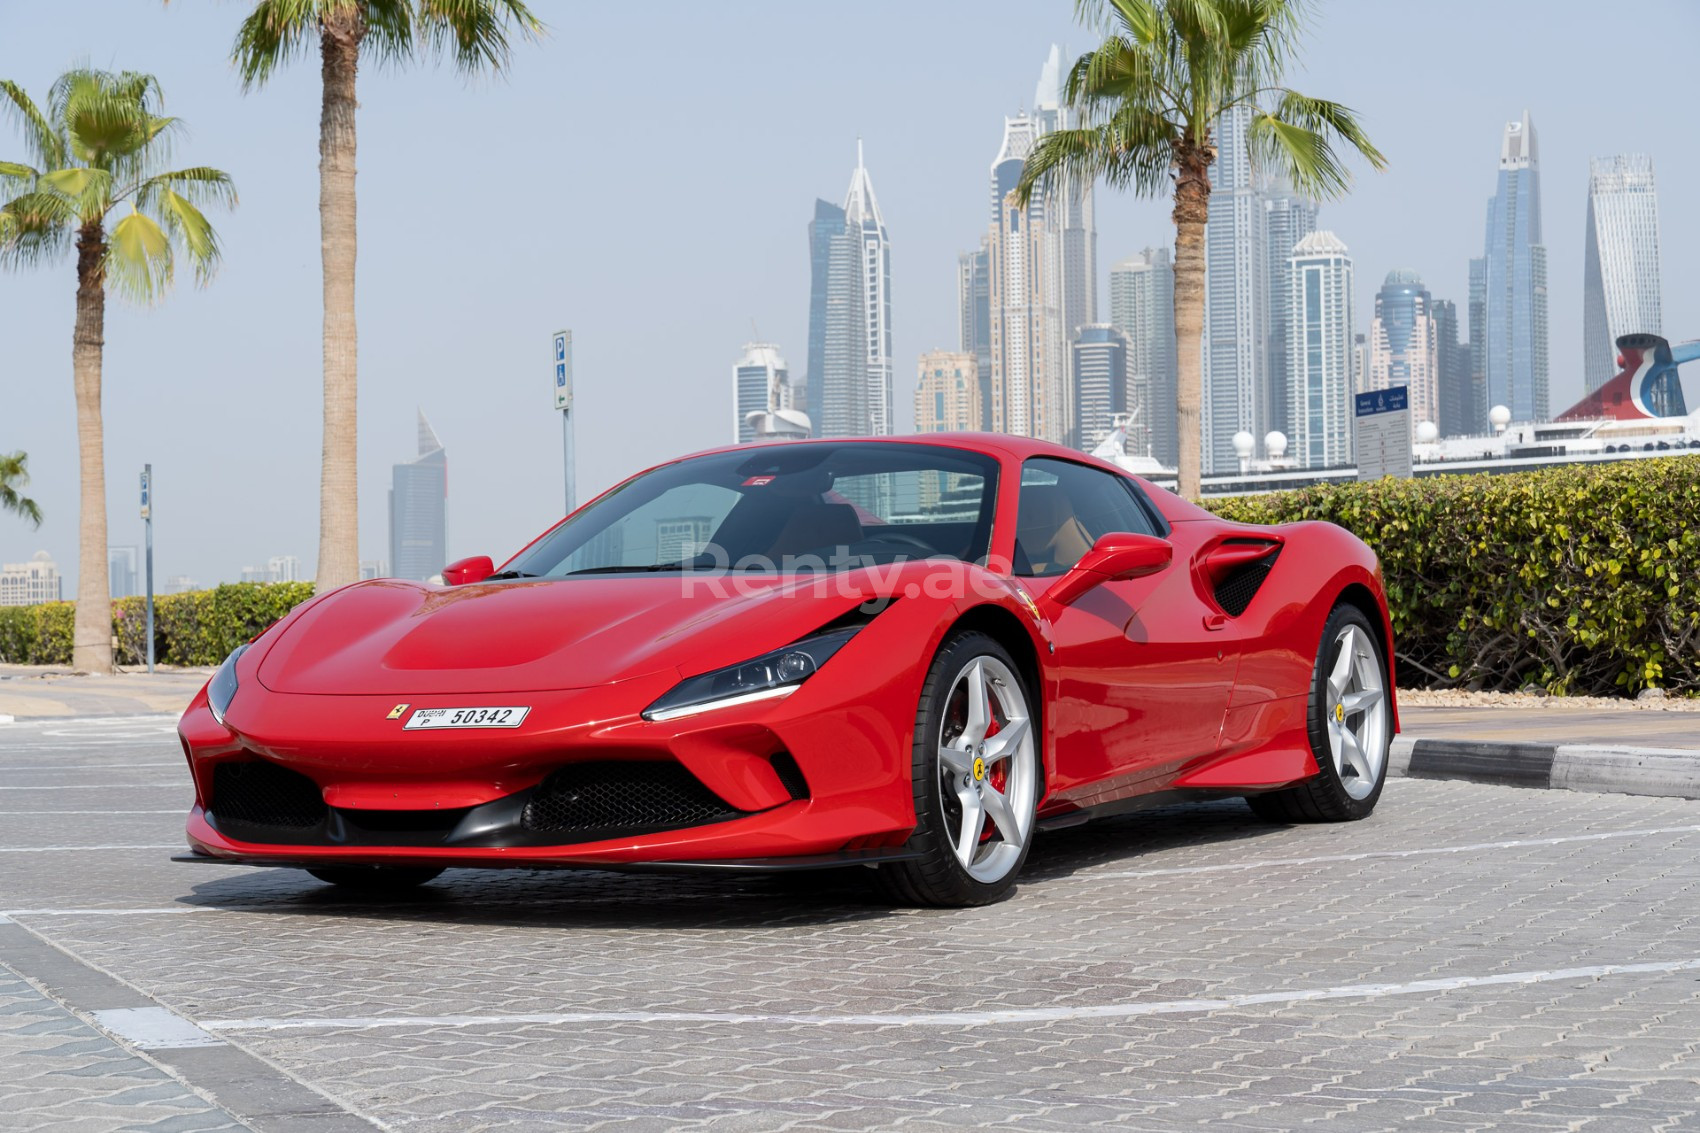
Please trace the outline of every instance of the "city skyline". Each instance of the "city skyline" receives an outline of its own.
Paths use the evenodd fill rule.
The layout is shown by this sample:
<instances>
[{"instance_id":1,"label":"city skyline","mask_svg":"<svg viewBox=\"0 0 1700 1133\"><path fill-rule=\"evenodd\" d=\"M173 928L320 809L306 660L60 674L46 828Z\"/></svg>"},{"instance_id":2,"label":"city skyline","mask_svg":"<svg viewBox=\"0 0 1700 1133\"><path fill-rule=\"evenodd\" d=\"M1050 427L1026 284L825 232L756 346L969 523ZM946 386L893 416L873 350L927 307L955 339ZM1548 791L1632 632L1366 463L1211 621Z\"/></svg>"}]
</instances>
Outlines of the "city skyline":
<instances>
[{"instance_id":1,"label":"city skyline","mask_svg":"<svg viewBox=\"0 0 1700 1133\"><path fill-rule=\"evenodd\" d=\"M912 361L925 346L955 342L959 310L951 279L958 252L977 247L986 156L995 149L997 116L1016 109L1050 43L1088 44L1068 7L1002 6L977 19L875 3L867 18L894 33L882 55L889 77L869 84L865 63L797 59L784 48L819 33L815 14L770 5L740 33L778 65L760 80L729 77L708 59L726 40L706 17L663 20L662 46L697 61L722 98L724 127L714 138L680 140L613 179L595 177L584 160L614 123L579 122L559 144L516 146L501 118L519 104L573 99L606 88L610 72L592 45L650 35L619 12L555 13L556 35L508 81L468 92L430 75L377 77L363 92L363 194L398 204L362 214L363 557L384 555L382 491L409 424L371 409L404 398L440 417L477 389L478 412L447 420L457 452L455 554L508 552L556 517L561 440L534 364L537 327L580 326L578 399L583 495L678 452L718 442L708 426L725 414L724 367L753 318L798 361L807 311L798 287L798 202L841 180L855 136L866 136L895 248L894 395L899 429L907 426ZM159 312L114 308L109 322L108 445L114 544L139 543L128 470L153 459L160 482L159 573L227 580L270 547L313 557L318 453L317 290L313 196L316 74L286 74L267 93L239 98L222 57L240 12L175 4L165 13L109 3L76 3L76 19L8 13L5 38L39 44L39 58L6 60L6 71L33 90L78 56L155 70L210 157L237 174L244 205L224 226L227 269L209 292L184 290ZM1548 235L1553 406L1580 392L1582 240L1587 158L1617 152L1652 152L1668 200L1692 197L1700 163L1668 142L1682 132L1674 77L1654 73L1635 89L1636 115L1611 87L1574 81L1596 71L1577 8L1534 23L1500 11L1441 4L1432 27L1402 28L1421 107L1365 79L1364 46L1387 32L1391 14L1338 3L1320 9L1298 84L1349 101L1394 162L1387 176L1360 175L1353 196L1326 206L1327 224L1348 239L1365 282L1407 263L1464 314L1468 258L1480 254L1484 174L1503 122L1527 104L1541 121ZM0 277L16 374L37 375L15 392L10 445L28 449L48 521L41 532L0 528L0 554L14 562L45 546L63 563L74 561L75 490L61 341L71 313L52 273ZM414 247L409 234L462 179L410 186L413 153L444 134L469 139L471 157L507 152L553 184L560 219L529 241L502 240L452 249ZM708 187L712 226L634 225L633 218L667 213L682 169L731 172L725 155L783 139L787 168ZM1166 204L1100 190L1094 208L1103 262L1172 241ZM703 297L648 352L627 351L663 263L678 286ZM249 455L273 473L252 485L249 509L226 515L202 469ZM589 423L626 421L633 389L654 389L680 410L635 436ZM1672 272L1665 296L1670 337L1687 338L1700 284ZM1696 221L1675 212L1665 218L1663 256L1678 264L1700 250ZM1681 29L1700 25L1691 7L1632 3L1619 16ZM265 429L220 430L265 391ZM946 73L926 65L943 41L975 61ZM181 359L168 400L153 359ZM1515 30L1521 50L1512 59L1490 46ZM820 89L824 97L786 101L773 92ZM1473 28L1466 40L1440 33L1447 21ZM695 265L720 273L704 286Z\"/></svg>"}]
</instances>

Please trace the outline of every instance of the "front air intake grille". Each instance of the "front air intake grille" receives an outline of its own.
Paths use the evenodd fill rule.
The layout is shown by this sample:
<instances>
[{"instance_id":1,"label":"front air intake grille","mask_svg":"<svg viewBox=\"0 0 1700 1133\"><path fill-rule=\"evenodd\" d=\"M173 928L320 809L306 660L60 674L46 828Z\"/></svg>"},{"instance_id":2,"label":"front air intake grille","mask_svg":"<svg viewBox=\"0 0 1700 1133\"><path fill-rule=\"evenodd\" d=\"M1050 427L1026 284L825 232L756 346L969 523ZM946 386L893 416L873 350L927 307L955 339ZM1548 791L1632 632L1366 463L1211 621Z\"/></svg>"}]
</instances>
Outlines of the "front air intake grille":
<instances>
[{"instance_id":1,"label":"front air intake grille","mask_svg":"<svg viewBox=\"0 0 1700 1133\"><path fill-rule=\"evenodd\" d=\"M1243 613L1268 576L1278 554L1278 551L1258 560L1241 564L1224 575L1217 583L1214 590L1215 600L1222 610L1232 616L1238 617Z\"/></svg>"},{"instance_id":2,"label":"front air intake grille","mask_svg":"<svg viewBox=\"0 0 1700 1133\"><path fill-rule=\"evenodd\" d=\"M318 826L325 818L327 810L319 787L306 776L269 762L256 761L219 763L214 771L211 811L218 823L290 829L305 829Z\"/></svg>"},{"instance_id":3,"label":"front air intake grille","mask_svg":"<svg viewBox=\"0 0 1700 1133\"><path fill-rule=\"evenodd\" d=\"M675 829L724 821L741 815L718 798L680 764L669 762L597 762L565 766L548 777L537 789L524 810L522 824L529 831L558 834L611 836Z\"/></svg>"},{"instance_id":4,"label":"front air intake grille","mask_svg":"<svg viewBox=\"0 0 1700 1133\"><path fill-rule=\"evenodd\" d=\"M807 781L795 759L789 752L781 751L772 757L770 762L782 784L794 800L810 798L810 793Z\"/></svg>"}]
</instances>

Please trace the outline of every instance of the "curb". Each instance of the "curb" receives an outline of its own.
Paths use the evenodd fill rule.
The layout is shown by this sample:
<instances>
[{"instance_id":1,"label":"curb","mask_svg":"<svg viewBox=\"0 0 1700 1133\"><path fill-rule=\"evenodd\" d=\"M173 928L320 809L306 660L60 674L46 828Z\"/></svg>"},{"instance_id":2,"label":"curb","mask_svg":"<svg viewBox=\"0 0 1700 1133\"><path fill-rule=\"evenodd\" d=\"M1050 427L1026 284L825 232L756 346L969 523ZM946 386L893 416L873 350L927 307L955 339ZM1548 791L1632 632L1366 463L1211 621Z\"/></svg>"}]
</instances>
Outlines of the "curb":
<instances>
[{"instance_id":1,"label":"curb","mask_svg":"<svg viewBox=\"0 0 1700 1133\"><path fill-rule=\"evenodd\" d=\"M1435 740L1401 736L1395 738L1389 753L1388 774L1412 778L1443 779L1519 787L1700 799L1700 751L1617 746L1540 743L1499 743L1463 740Z\"/></svg>"}]
</instances>

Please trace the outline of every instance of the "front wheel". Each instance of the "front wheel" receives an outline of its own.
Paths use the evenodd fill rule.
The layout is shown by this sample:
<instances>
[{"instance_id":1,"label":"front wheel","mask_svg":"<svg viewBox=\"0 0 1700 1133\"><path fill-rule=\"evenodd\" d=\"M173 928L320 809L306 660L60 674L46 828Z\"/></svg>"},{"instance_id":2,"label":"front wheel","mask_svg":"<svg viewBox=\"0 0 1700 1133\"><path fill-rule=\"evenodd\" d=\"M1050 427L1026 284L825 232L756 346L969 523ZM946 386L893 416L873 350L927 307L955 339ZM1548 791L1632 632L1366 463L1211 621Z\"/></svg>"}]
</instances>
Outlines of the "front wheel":
<instances>
[{"instance_id":1,"label":"front wheel","mask_svg":"<svg viewBox=\"0 0 1700 1133\"><path fill-rule=\"evenodd\" d=\"M444 871L437 868L419 867L365 866L337 866L308 869L308 873L315 878L328 884L369 893L401 892L427 883Z\"/></svg>"},{"instance_id":2,"label":"front wheel","mask_svg":"<svg viewBox=\"0 0 1700 1133\"><path fill-rule=\"evenodd\" d=\"M1284 823L1353 821L1371 815L1383 788L1392 734L1392 714L1386 677L1388 670L1380 641L1363 612L1344 603L1333 609L1325 626L1314 671L1307 718L1310 743L1319 768L1318 775L1289 789L1247 797L1253 812L1266 819Z\"/></svg>"},{"instance_id":3,"label":"front wheel","mask_svg":"<svg viewBox=\"0 0 1700 1133\"><path fill-rule=\"evenodd\" d=\"M921 853L919 859L881 866L878 877L890 897L906 904L955 907L988 904L1006 895L1013 886L1031 846L1041 775L1035 719L1024 684L1009 653L989 635L970 631L948 641L931 664L918 706L912 752L912 775L917 825L908 845Z\"/></svg>"}]
</instances>

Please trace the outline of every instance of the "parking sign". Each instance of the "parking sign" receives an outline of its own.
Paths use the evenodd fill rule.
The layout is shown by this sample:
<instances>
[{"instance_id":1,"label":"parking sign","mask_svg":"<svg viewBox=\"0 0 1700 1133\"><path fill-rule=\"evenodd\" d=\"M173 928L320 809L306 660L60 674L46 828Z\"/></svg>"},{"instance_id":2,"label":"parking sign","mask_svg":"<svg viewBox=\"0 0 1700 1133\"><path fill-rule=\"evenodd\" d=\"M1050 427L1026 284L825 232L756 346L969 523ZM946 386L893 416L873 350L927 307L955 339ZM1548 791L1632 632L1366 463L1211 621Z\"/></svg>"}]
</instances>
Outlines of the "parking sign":
<instances>
[{"instance_id":1,"label":"parking sign","mask_svg":"<svg viewBox=\"0 0 1700 1133\"><path fill-rule=\"evenodd\" d=\"M552 354L553 370L554 403L557 410L570 410L572 401L571 342L571 330L563 330L554 333Z\"/></svg>"}]
</instances>

